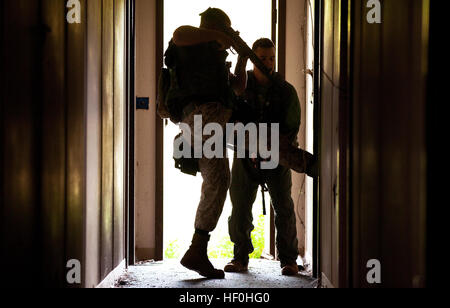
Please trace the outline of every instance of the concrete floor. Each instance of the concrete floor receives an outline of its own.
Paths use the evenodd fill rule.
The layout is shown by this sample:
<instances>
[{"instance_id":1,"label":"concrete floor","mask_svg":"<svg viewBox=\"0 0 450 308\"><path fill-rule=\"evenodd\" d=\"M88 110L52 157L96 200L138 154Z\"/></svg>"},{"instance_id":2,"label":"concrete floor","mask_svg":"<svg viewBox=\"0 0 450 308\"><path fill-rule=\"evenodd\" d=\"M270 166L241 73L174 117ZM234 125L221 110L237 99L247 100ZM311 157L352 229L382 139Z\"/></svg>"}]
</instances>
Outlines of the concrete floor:
<instances>
[{"instance_id":1,"label":"concrete floor","mask_svg":"<svg viewBox=\"0 0 450 308\"><path fill-rule=\"evenodd\" d=\"M279 262L267 260L257 260L251 259L249 266L249 272L237 274L227 272L224 280L212 280L204 279L196 273L188 270L181 266L178 260L169 260L162 262L156 262L150 261L133 267L129 267L125 274L116 282L115 287L118 288L241 288L254 289L265 288L269 289L284 288L312 288L316 287L316 281L311 277L310 272L303 272L294 277L288 277L282 276ZM223 268L229 260L210 260L216 268Z\"/></svg>"}]
</instances>

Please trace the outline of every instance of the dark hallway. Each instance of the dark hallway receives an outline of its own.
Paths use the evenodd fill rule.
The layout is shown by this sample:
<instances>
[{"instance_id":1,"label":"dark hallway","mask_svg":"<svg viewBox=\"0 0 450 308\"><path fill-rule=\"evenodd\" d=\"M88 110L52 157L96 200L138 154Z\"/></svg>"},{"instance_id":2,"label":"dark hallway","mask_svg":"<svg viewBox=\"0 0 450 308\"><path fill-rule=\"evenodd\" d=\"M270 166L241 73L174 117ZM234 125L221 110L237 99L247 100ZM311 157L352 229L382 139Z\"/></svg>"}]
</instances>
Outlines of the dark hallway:
<instances>
[{"instance_id":1,"label":"dark hallway","mask_svg":"<svg viewBox=\"0 0 450 308\"><path fill-rule=\"evenodd\" d=\"M308 268L296 277L281 277L275 245L276 234L272 220L266 243L267 252L275 261L255 260L247 276L230 275L228 281L196 281L196 273L184 272L175 260L165 261L163 248L164 160L163 142L165 122L156 113L159 74L163 66L164 0L5 0L0 3L1 74L0 121L1 155L0 176L1 262L4 266L5 286L22 285L25 278L30 286L65 288L123 287L184 288L423 288L439 286L443 275L441 213L444 181L440 180L442 155L444 113L440 107L448 100L442 93L446 86L440 76L443 43L438 29L448 28L439 17L444 0L272 0L272 36L277 52L277 70L298 92L302 111L301 126L297 139L301 148L311 147L320 160L319 176L313 180L294 172L292 178L300 257Z\"/></svg>"}]
</instances>

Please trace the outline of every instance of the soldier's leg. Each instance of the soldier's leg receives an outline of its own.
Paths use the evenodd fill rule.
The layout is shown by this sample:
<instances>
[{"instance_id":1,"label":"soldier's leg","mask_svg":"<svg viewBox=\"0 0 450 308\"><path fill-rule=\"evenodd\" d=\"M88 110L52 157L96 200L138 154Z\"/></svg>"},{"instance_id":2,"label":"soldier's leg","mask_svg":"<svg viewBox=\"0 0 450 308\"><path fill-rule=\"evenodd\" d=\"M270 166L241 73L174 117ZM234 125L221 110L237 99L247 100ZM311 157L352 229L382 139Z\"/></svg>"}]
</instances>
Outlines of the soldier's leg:
<instances>
[{"instance_id":1,"label":"soldier's leg","mask_svg":"<svg viewBox=\"0 0 450 308\"><path fill-rule=\"evenodd\" d=\"M297 172L306 174L311 177L317 177L317 167L316 158L310 153L294 146L289 143L280 143L280 149L279 164L286 167L291 169Z\"/></svg>"},{"instance_id":2,"label":"soldier's leg","mask_svg":"<svg viewBox=\"0 0 450 308\"><path fill-rule=\"evenodd\" d=\"M212 232L216 227L223 209L229 187L230 187L230 175L229 162L227 158L217 158L209 159L203 158L199 160L199 167L203 180L200 201L197 210L195 224L195 228L208 232Z\"/></svg>"},{"instance_id":3,"label":"soldier's leg","mask_svg":"<svg viewBox=\"0 0 450 308\"><path fill-rule=\"evenodd\" d=\"M224 155L223 158L215 158L211 159L203 158L199 159L199 168L203 178L202 191L199 204L197 210L195 225L196 231L193 238L191 246L182 259L181 264L187 268L197 272L201 275L208 278L224 278L224 271L215 269L209 260L207 254L207 248L210 237L209 233L215 229L222 212L227 193L230 183L230 174L228 158ZM195 133L194 126L194 119L195 115L202 115L202 128L209 123L218 123L224 128L230 113L226 110L218 103L209 103L199 107L182 121L191 127L191 131ZM204 142L206 136L201 136Z\"/></svg>"},{"instance_id":4,"label":"soldier's leg","mask_svg":"<svg viewBox=\"0 0 450 308\"><path fill-rule=\"evenodd\" d=\"M254 228L253 223L252 206L256 198L258 184L252 177L244 165L247 161L240 159L235 159L233 164L230 194L232 205L232 213L229 219L229 232L231 240L234 244L234 259L243 263L243 265L247 265L248 263L249 254L253 252L253 246L251 240L251 233Z\"/></svg>"},{"instance_id":5,"label":"soldier's leg","mask_svg":"<svg viewBox=\"0 0 450 308\"><path fill-rule=\"evenodd\" d=\"M185 267L198 273L207 278L220 279L224 279L224 271L215 269L209 260L207 254L207 248L210 237L209 233L213 231L216 227L223 208L230 182L230 174L228 160L227 158L217 159L206 159L204 158L199 160L199 166L203 179L201 198L197 210L195 225L196 231L193 238L191 246L182 259L181 264Z\"/></svg>"},{"instance_id":6,"label":"soldier's leg","mask_svg":"<svg viewBox=\"0 0 450 308\"><path fill-rule=\"evenodd\" d=\"M203 179L201 199L197 211L195 224L195 228L203 231L210 232L214 230L221 215L229 186L230 178L229 162L224 148L223 158L215 158L211 159L203 158L199 159L199 168ZM210 102L195 107L182 121L190 127L191 133L191 144L194 145L194 139L198 138L202 140L202 144L212 136L204 136L202 133L205 126L211 123L219 124L222 128L224 133L226 124L231 116L231 110L226 109L221 103L215 102ZM200 136L195 136L196 131L195 128L195 120L196 116L201 116L201 125Z\"/></svg>"},{"instance_id":7,"label":"soldier's leg","mask_svg":"<svg viewBox=\"0 0 450 308\"><path fill-rule=\"evenodd\" d=\"M283 267L287 264L295 263L298 256L298 243L296 225L296 220L294 208L294 203L291 196L292 181L291 176L291 171L287 168L281 166L276 169L267 172L266 181L272 201L275 213L275 224L277 231L276 243L282 267Z\"/></svg>"}]
</instances>

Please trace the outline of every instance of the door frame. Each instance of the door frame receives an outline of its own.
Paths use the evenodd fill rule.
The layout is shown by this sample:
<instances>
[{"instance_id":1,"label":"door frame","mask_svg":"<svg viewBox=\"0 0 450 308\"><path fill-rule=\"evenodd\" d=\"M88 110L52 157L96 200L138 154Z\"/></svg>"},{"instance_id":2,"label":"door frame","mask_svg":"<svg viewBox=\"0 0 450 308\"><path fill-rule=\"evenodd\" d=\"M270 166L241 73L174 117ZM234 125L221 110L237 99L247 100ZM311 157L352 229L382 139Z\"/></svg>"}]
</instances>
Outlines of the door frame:
<instances>
[{"instance_id":1,"label":"door frame","mask_svg":"<svg viewBox=\"0 0 450 308\"><path fill-rule=\"evenodd\" d=\"M272 40L277 48L277 70L279 74L284 77L286 76L286 8L286 0L272 0ZM269 252L277 261L276 240L275 213L273 207L270 207L270 243Z\"/></svg>"},{"instance_id":2,"label":"door frame","mask_svg":"<svg viewBox=\"0 0 450 308\"><path fill-rule=\"evenodd\" d=\"M136 260L135 247L135 232L136 228L135 215L135 151L136 139L135 135L136 113L136 18L135 10L136 6L136 0L126 0L126 74L127 78L126 85L127 100L126 115L126 185L126 233L125 237L126 247L126 262L127 266L134 265ZM155 253L154 258L157 262L163 259L163 176L164 172L163 165L159 162L163 161L163 142L164 134L163 121L157 116L154 127L156 136L155 171L156 182L155 193ZM162 67L163 61L163 39L164 27L163 17L164 9L163 0L155 0L155 8L156 14L155 27L156 35L155 46L156 50L155 57L156 68ZM157 87L160 71L155 69L154 76L155 86ZM155 103L150 105L154 107Z\"/></svg>"},{"instance_id":3,"label":"door frame","mask_svg":"<svg viewBox=\"0 0 450 308\"><path fill-rule=\"evenodd\" d=\"M164 121L158 116L156 116L155 124L156 140L155 174L157 180L155 190L155 261L162 261L164 253L163 249L164 229L163 221L164 221L164 171L164 164L162 163L164 160ZM155 58L155 77L156 89L158 89L158 83L160 72L159 68L163 68L164 46L164 0L156 0L156 40L155 45L156 49ZM155 113L156 111L156 103L155 106Z\"/></svg>"},{"instance_id":4,"label":"door frame","mask_svg":"<svg viewBox=\"0 0 450 308\"><path fill-rule=\"evenodd\" d=\"M321 153L320 149L321 127L320 118L321 120L321 92L322 48L322 18L323 14L322 3L323 0L315 0L314 13L314 79L313 83L314 108L314 121L313 125L314 127L314 152L319 162ZM312 247L313 253L313 277L317 279L321 273L320 260L320 207L319 205L320 187L318 178L314 178L313 183L313 249Z\"/></svg>"},{"instance_id":5,"label":"door frame","mask_svg":"<svg viewBox=\"0 0 450 308\"><path fill-rule=\"evenodd\" d=\"M135 51L135 0L126 0L126 89L126 138L125 142L126 146L125 157L126 160L125 173L125 246L126 266L135 265L135 215L134 217L135 209L134 197L135 191L134 184L135 174L134 170L135 162L135 133L134 129L135 125L135 60L136 56Z\"/></svg>"},{"instance_id":6,"label":"door frame","mask_svg":"<svg viewBox=\"0 0 450 308\"><path fill-rule=\"evenodd\" d=\"M135 25L135 0L126 0L126 89L127 98L126 117L126 200L125 222L126 262L127 266L135 264L135 163L135 114L136 106L135 99L136 48ZM163 183L164 171L163 164L157 162L163 161L164 120L157 118L155 123L156 143L155 175L158 181L156 181L155 212L155 260L163 260L163 227L164 203L163 196L164 188ZM286 62L285 54L286 46L286 0L272 0L272 39L279 49L278 68L280 73L285 74ZM319 190L318 179L314 179L313 194L313 277L318 279L320 271L319 234L320 229L319 222ZM164 0L156 0L156 50L155 59L156 67L162 67L163 63ZM320 72L321 62L322 0L315 0L314 37L315 46L314 53L314 72ZM314 74L314 151L320 157L320 74ZM270 245L270 254L276 255L274 213L271 208ZM155 69L155 82L157 83L159 76L159 70Z\"/></svg>"}]
</instances>

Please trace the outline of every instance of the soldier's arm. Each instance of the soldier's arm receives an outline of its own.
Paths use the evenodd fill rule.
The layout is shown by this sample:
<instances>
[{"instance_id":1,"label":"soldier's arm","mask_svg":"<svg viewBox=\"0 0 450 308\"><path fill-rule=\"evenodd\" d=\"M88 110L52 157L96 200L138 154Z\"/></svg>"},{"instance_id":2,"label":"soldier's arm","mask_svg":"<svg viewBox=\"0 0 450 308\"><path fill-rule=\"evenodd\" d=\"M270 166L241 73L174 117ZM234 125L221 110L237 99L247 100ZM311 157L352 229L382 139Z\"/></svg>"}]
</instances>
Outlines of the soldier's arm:
<instances>
[{"instance_id":1,"label":"soldier's arm","mask_svg":"<svg viewBox=\"0 0 450 308\"><path fill-rule=\"evenodd\" d=\"M239 56L234 75L232 75L231 81L231 85L234 91L237 96L242 96L244 93L246 89L247 85L247 74L246 69L248 58L246 58Z\"/></svg>"},{"instance_id":2,"label":"soldier's arm","mask_svg":"<svg viewBox=\"0 0 450 308\"><path fill-rule=\"evenodd\" d=\"M175 45L180 46L190 46L213 41L217 41L221 45L223 50L230 48L232 45L232 39L222 32L217 31L208 29L198 28L190 26L182 26L175 31L173 35L173 41Z\"/></svg>"}]
</instances>

